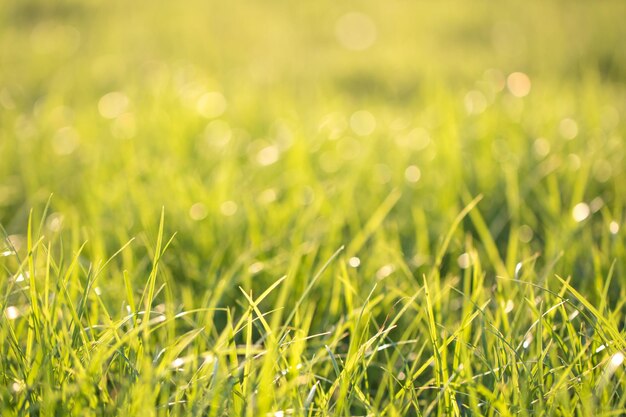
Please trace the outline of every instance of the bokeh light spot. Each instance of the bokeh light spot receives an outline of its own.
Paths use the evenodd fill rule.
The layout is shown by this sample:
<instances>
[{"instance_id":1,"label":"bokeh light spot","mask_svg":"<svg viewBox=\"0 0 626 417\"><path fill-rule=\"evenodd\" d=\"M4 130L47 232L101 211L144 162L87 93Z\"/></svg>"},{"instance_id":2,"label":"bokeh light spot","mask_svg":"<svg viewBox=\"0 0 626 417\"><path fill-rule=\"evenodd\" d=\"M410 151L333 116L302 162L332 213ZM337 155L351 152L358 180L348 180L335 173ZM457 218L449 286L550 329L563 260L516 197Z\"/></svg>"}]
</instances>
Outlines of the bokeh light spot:
<instances>
[{"instance_id":1,"label":"bokeh light spot","mask_svg":"<svg viewBox=\"0 0 626 417\"><path fill-rule=\"evenodd\" d=\"M5 311L5 313L7 317L9 320L13 320L19 317L20 313L18 309L14 306L8 306Z\"/></svg>"},{"instance_id":2,"label":"bokeh light spot","mask_svg":"<svg viewBox=\"0 0 626 417\"><path fill-rule=\"evenodd\" d=\"M375 131L376 125L376 120L374 116L369 112L365 110L361 110L352 114L350 118L350 127L354 133L360 136L365 136L369 135Z\"/></svg>"},{"instance_id":3,"label":"bokeh light spot","mask_svg":"<svg viewBox=\"0 0 626 417\"><path fill-rule=\"evenodd\" d=\"M405 170L405 179L410 183L415 183L419 181L421 177L421 171L418 167L414 165L409 165Z\"/></svg>"},{"instance_id":4,"label":"bokeh light spot","mask_svg":"<svg viewBox=\"0 0 626 417\"><path fill-rule=\"evenodd\" d=\"M52 147L54 152L58 155L70 155L76 150L79 145L79 136L75 129L71 127L63 127L57 131L52 140Z\"/></svg>"},{"instance_id":5,"label":"bokeh light spot","mask_svg":"<svg viewBox=\"0 0 626 417\"><path fill-rule=\"evenodd\" d=\"M64 222L64 215L60 213L51 213L46 220L46 228L52 232L58 232L62 230Z\"/></svg>"},{"instance_id":6,"label":"bokeh light spot","mask_svg":"<svg viewBox=\"0 0 626 417\"><path fill-rule=\"evenodd\" d=\"M256 274L262 271L264 268L265 267L263 263L259 261L252 263L248 268L248 272L252 274Z\"/></svg>"},{"instance_id":7,"label":"bokeh light spot","mask_svg":"<svg viewBox=\"0 0 626 417\"><path fill-rule=\"evenodd\" d=\"M527 243L531 241L534 235L533 231L531 227L527 225L522 225L521 227L520 225L518 232L520 241Z\"/></svg>"},{"instance_id":8,"label":"bokeh light spot","mask_svg":"<svg viewBox=\"0 0 626 417\"><path fill-rule=\"evenodd\" d=\"M581 160L579 156L576 154L572 153L567 156L567 162L571 170L576 171L581 168Z\"/></svg>"},{"instance_id":9,"label":"bokeh light spot","mask_svg":"<svg viewBox=\"0 0 626 417\"><path fill-rule=\"evenodd\" d=\"M228 217L232 216L236 213L238 209L238 205L233 201L229 200L224 202L220 205L220 211L223 215Z\"/></svg>"},{"instance_id":10,"label":"bokeh light spot","mask_svg":"<svg viewBox=\"0 0 626 417\"><path fill-rule=\"evenodd\" d=\"M507 78L507 85L508 89L513 96L518 97L523 97L527 96L530 92L531 88L531 81L529 77L525 73L521 72L512 72Z\"/></svg>"},{"instance_id":11,"label":"bokeh light spot","mask_svg":"<svg viewBox=\"0 0 626 417\"><path fill-rule=\"evenodd\" d=\"M122 92L115 91L106 94L99 99L98 106L98 110L102 117L109 119L114 119L124 113L127 109L130 103L129 98Z\"/></svg>"},{"instance_id":12,"label":"bokeh light spot","mask_svg":"<svg viewBox=\"0 0 626 417\"><path fill-rule=\"evenodd\" d=\"M577 222L581 222L587 218L590 215L591 211L589 205L583 202L582 202L575 205L572 211L572 215L575 221Z\"/></svg>"},{"instance_id":13,"label":"bokeh light spot","mask_svg":"<svg viewBox=\"0 0 626 417\"><path fill-rule=\"evenodd\" d=\"M259 164L263 166L267 166L273 164L278 161L280 155L280 151L277 146L271 145L263 148L257 153L256 159Z\"/></svg>"},{"instance_id":14,"label":"bokeh light spot","mask_svg":"<svg viewBox=\"0 0 626 417\"><path fill-rule=\"evenodd\" d=\"M269 188L260 193L258 200L261 204L269 204L277 200L277 193L275 189L273 188Z\"/></svg>"},{"instance_id":15,"label":"bokeh light spot","mask_svg":"<svg viewBox=\"0 0 626 417\"><path fill-rule=\"evenodd\" d=\"M206 206L206 205L201 202L197 202L192 205L189 210L189 215L193 221L198 221L202 220L206 218L208 214L208 210Z\"/></svg>"},{"instance_id":16,"label":"bokeh light spot","mask_svg":"<svg viewBox=\"0 0 626 417\"><path fill-rule=\"evenodd\" d=\"M620 227L619 223L615 221L611 221L609 225L609 229L610 233L614 235L618 233L620 228Z\"/></svg>"},{"instance_id":17,"label":"bokeh light spot","mask_svg":"<svg viewBox=\"0 0 626 417\"><path fill-rule=\"evenodd\" d=\"M487 107L487 99L484 94L480 91L476 90L472 90L465 95L464 102L466 110L468 114L479 114L485 111Z\"/></svg>"},{"instance_id":18,"label":"bokeh light spot","mask_svg":"<svg viewBox=\"0 0 626 417\"><path fill-rule=\"evenodd\" d=\"M466 269L470 267L471 265L471 257L469 253L462 253L457 259L457 263L461 269Z\"/></svg>"},{"instance_id":19,"label":"bokeh light spot","mask_svg":"<svg viewBox=\"0 0 626 417\"><path fill-rule=\"evenodd\" d=\"M381 280L387 277L392 274L395 270L395 266L393 264L389 264L381 267L376 273L376 279Z\"/></svg>"},{"instance_id":20,"label":"bokeh light spot","mask_svg":"<svg viewBox=\"0 0 626 417\"><path fill-rule=\"evenodd\" d=\"M367 49L373 45L377 38L377 29L373 20L366 14L358 12L349 12L338 19L335 26L335 32L337 39L341 45L347 49L352 50L359 51Z\"/></svg>"},{"instance_id":21,"label":"bokeh light spot","mask_svg":"<svg viewBox=\"0 0 626 417\"><path fill-rule=\"evenodd\" d=\"M535 154L539 157L544 157L548 155L550 151L550 143L544 138L538 138L534 141L533 146L533 150Z\"/></svg>"},{"instance_id":22,"label":"bokeh light spot","mask_svg":"<svg viewBox=\"0 0 626 417\"><path fill-rule=\"evenodd\" d=\"M575 138L578 134L578 125L574 119L568 118L564 118L559 124L559 132L561 136L565 139L570 140Z\"/></svg>"},{"instance_id":23,"label":"bokeh light spot","mask_svg":"<svg viewBox=\"0 0 626 417\"><path fill-rule=\"evenodd\" d=\"M218 117L222 115L226 110L227 106L227 102L224 96L219 92L209 92L204 94L199 98L197 102L196 109L200 115L204 117L209 119Z\"/></svg>"}]
</instances>

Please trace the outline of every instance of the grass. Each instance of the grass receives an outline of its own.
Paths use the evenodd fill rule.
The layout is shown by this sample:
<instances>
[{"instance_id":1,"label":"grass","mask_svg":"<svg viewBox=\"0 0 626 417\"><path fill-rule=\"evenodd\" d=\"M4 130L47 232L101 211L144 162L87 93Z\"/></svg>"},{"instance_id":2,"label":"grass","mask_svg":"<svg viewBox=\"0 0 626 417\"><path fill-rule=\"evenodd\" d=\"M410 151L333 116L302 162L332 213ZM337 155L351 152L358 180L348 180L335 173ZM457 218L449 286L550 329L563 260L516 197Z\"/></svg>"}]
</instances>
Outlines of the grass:
<instances>
[{"instance_id":1,"label":"grass","mask_svg":"<svg viewBox=\"0 0 626 417\"><path fill-rule=\"evenodd\" d=\"M617 416L626 414L626 311L625 154L626 72L624 5L619 2L548 4L534 2L418 3L365 1L359 4L264 2L135 2L9 0L0 5L0 407L1 415L254 416Z\"/></svg>"}]
</instances>

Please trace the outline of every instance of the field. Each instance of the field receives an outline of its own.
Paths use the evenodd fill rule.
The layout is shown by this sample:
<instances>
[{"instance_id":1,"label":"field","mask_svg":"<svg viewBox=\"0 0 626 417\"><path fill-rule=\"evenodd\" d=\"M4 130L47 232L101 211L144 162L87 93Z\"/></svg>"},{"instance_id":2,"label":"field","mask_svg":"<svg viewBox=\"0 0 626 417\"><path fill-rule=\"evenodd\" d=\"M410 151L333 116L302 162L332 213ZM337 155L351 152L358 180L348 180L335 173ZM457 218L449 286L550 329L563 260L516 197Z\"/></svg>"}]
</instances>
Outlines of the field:
<instances>
[{"instance_id":1,"label":"field","mask_svg":"<svg viewBox=\"0 0 626 417\"><path fill-rule=\"evenodd\" d=\"M0 4L0 416L626 416L626 36L626 3L617 1L385 2L228 1L4 0Z\"/></svg>"}]
</instances>

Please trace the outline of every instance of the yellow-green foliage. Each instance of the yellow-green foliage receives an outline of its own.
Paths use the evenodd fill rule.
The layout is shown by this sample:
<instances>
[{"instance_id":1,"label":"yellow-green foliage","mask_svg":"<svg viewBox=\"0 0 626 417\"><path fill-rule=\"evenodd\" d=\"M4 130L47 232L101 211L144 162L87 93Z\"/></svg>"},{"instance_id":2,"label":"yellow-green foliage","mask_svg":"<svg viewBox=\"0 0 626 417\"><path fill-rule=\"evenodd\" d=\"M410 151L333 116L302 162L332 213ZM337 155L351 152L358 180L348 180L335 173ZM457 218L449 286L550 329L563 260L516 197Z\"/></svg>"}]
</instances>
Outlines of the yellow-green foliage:
<instances>
[{"instance_id":1,"label":"yellow-green foliage","mask_svg":"<svg viewBox=\"0 0 626 417\"><path fill-rule=\"evenodd\" d=\"M487 2L243 0L239 1L2 0L0 7L0 410L2 416L329 416L616 416L625 414L626 190L626 2L566 2L512 1Z\"/></svg>"}]
</instances>

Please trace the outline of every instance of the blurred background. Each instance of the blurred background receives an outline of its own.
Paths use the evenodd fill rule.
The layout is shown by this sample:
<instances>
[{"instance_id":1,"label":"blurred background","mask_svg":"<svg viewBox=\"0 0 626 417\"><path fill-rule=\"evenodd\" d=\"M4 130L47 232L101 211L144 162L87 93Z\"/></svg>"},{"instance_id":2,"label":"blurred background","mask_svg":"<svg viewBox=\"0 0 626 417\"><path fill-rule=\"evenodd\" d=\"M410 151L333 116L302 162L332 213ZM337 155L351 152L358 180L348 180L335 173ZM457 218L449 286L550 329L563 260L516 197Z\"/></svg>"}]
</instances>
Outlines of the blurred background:
<instances>
[{"instance_id":1,"label":"blurred background","mask_svg":"<svg viewBox=\"0 0 626 417\"><path fill-rule=\"evenodd\" d=\"M471 6L460 2L413 2L398 0L387 2L323 2L294 4L284 1L242 1L235 4L207 1L166 2L78 1L37 1L3 2L2 73L5 86L32 90L32 95L69 94L77 101L93 92L105 92L114 87L145 85L152 88L185 72L227 92L249 94L253 87L257 94L269 94L274 87L296 98L326 100L336 96L383 99L399 103L410 101L434 79L454 80L459 87L482 77L485 70L491 68L507 73L522 70L552 82L581 77L592 70L607 81L624 82L626 53L622 45L626 31L620 21L626 6L617 1L583 2L474 2Z\"/></svg>"},{"instance_id":2,"label":"blurred background","mask_svg":"<svg viewBox=\"0 0 626 417\"><path fill-rule=\"evenodd\" d=\"M202 288L213 285L213 277L232 265L242 283L257 275L270 282L288 270L294 251L310 255L302 270L357 237L377 210L387 211L375 233L354 256L366 282L388 274L402 262L409 275L431 264L434 250L462 207L475 195L484 194L480 209L502 260L501 270L512 274L517 262L539 252L547 265L575 238L589 238L606 257L597 264L604 272L623 248L605 240L607 227L618 233L623 215L626 54L626 3L619 1L572 1L434 2L401 0L346 2L236 1L6 1L0 3L0 221L18 247L31 206L39 216L52 193L51 207L44 222L48 234L73 242L88 240L85 257L104 260L133 236L145 236L146 248L153 242L161 207L165 207L167 233L178 232L167 266L173 276ZM455 238L445 263L451 271L466 267L466 236L480 236L469 222ZM587 247L571 246L565 256L581 275L593 271ZM128 255L119 267L142 273L149 256ZM498 267L493 253L477 242L478 250ZM592 220L593 227L579 228L579 223Z\"/></svg>"}]
</instances>

